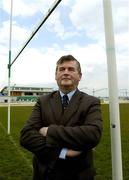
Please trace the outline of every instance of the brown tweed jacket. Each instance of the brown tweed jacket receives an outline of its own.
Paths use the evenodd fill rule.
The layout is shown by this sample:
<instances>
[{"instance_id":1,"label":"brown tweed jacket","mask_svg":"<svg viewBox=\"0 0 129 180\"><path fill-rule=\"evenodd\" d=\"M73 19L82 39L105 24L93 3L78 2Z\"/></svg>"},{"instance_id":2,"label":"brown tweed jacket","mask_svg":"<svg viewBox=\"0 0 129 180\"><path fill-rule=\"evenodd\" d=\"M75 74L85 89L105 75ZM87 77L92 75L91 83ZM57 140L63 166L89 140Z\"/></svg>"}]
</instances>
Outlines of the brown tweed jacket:
<instances>
[{"instance_id":1,"label":"brown tweed jacket","mask_svg":"<svg viewBox=\"0 0 129 180\"><path fill-rule=\"evenodd\" d=\"M102 131L102 123L100 102L98 98L89 95L78 90L77 90L70 101L70 102L65 111L65 113L62 113L62 105L60 96L59 91L55 91L48 95L42 96L39 98L28 120L21 131L20 140L21 145L23 146L34 154L34 159L33 163L34 171L34 180L45 180L46 176L53 180L87 180L95 175L95 171L93 167L93 161L92 150L99 142L101 137ZM68 157L64 160L59 158L59 155L62 149L62 148L66 148L75 150L83 152L78 156L72 158ZM42 127L49 127L48 130L46 138L39 134L39 129Z\"/></svg>"}]
</instances>

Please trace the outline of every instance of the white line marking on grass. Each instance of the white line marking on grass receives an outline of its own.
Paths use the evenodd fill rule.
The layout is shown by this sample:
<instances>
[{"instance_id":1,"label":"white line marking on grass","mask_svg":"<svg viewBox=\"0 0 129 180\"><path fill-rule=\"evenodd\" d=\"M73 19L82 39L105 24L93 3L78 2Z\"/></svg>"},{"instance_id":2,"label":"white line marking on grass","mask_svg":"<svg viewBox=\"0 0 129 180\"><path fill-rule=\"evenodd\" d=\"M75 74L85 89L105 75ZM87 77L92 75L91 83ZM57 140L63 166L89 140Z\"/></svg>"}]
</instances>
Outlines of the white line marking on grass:
<instances>
[{"instance_id":1,"label":"white line marking on grass","mask_svg":"<svg viewBox=\"0 0 129 180\"><path fill-rule=\"evenodd\" d=\"M3 130L7 135L8 136L10 141L14 146L20 155L24 160L29 168L32 170L32 168L33 170L32 165L29 164L31 164L29 160L25 157L24 153L20 150L12 136L7 134L7 130L6 129L0 121L0 125Z\"/></svg>"}]
</instances>

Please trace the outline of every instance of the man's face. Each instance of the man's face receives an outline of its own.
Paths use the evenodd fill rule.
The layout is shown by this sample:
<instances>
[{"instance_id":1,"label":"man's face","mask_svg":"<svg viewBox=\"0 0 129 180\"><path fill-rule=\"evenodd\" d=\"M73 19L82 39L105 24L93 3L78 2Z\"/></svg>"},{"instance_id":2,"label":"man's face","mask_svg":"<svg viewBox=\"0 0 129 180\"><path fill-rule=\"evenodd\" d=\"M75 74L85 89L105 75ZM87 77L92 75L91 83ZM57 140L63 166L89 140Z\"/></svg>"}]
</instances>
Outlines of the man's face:
<instances>
[{"instance_id":1,"label":"man's face","mask_svg":"<svg viewBox=\"0 0 129 180\"><path fill-rule=\"evenodd\" d=\"M76 61L67 61L59 65L58 66L56 73L55 78L59 87L62 91L66 93L71 91L75 89L78 85L79 82L81 78L81 74L79 74L77 67Z\"/></svg>"}]
</instances>

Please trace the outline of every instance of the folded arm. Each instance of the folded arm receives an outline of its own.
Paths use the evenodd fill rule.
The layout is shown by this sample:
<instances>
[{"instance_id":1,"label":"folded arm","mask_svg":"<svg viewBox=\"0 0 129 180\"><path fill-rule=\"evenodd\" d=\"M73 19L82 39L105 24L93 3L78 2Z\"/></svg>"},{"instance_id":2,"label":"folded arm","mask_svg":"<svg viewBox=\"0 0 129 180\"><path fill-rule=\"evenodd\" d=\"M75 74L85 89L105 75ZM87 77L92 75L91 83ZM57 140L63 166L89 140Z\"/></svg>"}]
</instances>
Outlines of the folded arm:
<instances>
[{"instance_id":1,"label":"folded arm","mask_svg":"<svg viewBox=\"0 0 129 180\"><path fill-rule=\"evenodd\" d=\"M65 157L75 157L81 154L81 151L77 151L70 149L63 148L61 151L61 153L64 149L65 151ZM42 127L39 131L40 134L44 137L46 137L48 129L48 127ZM60 158L62 158L61 155Z\"/></svg>"},{"instance_id":2,"label":"folded arm","mask_svg":"<svg viewBox=\"0 0 129 180\"><path fill-rule=\"evenodd\" d=\"M100 106L99 100L97 100L93 102L86 113L85 117L83 117L84 119L84 123L83 121L82 125L71 126L55 125L51 125L47 128L46 139L46 144L51 144L51 146L57 146L61 148L67 147L65 148L71 149L77 151L83 151L91 149L95 147L99 142L101 137L102 129L102 122ZM78 120L79 121L82 119Z\"/></svg>"}]
</instances>

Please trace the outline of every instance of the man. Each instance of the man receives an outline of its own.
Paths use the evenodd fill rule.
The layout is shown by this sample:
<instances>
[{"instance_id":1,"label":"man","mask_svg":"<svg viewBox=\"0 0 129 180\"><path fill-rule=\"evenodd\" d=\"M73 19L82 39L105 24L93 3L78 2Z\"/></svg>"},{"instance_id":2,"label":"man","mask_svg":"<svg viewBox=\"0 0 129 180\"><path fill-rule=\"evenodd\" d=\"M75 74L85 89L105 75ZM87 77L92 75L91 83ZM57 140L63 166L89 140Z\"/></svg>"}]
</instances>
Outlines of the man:
<instances>
[{"instance_id":1,"label":"man","mask_svg":"<svg viewBox=\"0 0 129 180\"><path fill-rule=\"evenodd\" d=\"M95 175L95 171L93 167L93 157L92 153L93 149L99 142L101 137L102 131L102 124L100 103L99 99L96 98L80 91L77 88L82 76L80 64L72 55L66 55L68 56L63 56L58 60L55 74L55 78L59 87L59 90L53 92L48 95L43 96L39 98L27 122L21 131L20 143L23 146L34 154L34 158L33 163L34 173L33 180L93 180Z\"/></svg>"}]
</instances>

